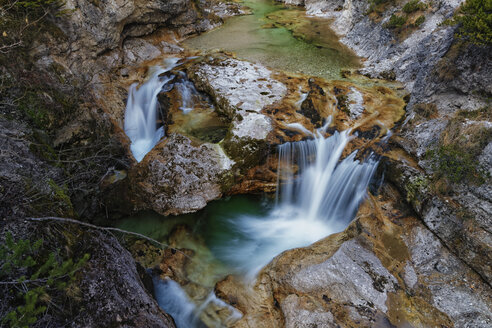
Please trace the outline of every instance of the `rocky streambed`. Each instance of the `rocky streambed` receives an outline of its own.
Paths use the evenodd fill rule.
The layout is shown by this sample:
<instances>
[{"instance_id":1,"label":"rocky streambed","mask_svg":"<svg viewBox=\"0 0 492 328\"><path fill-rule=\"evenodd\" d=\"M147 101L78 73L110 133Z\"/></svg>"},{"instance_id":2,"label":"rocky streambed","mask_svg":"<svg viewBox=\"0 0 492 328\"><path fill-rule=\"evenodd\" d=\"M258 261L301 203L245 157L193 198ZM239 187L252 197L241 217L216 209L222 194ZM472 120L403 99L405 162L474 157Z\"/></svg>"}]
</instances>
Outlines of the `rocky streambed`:
<instances>
[{"instance_id":1,"label":"rocky streambed","mask_svg":"<svg viewBox=\"0 0 492 328\"><path fill-rule=\"evenodd\" d=\"M471 267L455 264L464 261L444 242L416 218L410 207L401 203L410 198L408 184L396 182L408 173L394 170L403 166L419 171L417 163L386 138L401 125L408 129L404 114L405 98L412 85L372 79L352 73L359 69L357 62L348 60L333 71L344 71L344 80L331 80L337 75L322 73L312 77L291 72L301 68L281 59L303 57L295 45L291 57L279 53L272 62L268 41L261 31L281 29L296 41L344 53L347 59L354 55L341 46L333 47L333 38L316 39L305 32L320 25L319 31L328 26L322 18L306 25L301 10L260 10L265 23L244 34L246 39L233 42L236 29L247 30L249 17L232 20L222 28L186 42L187 48L198 47L207 52L191 59L176 69L185 73L197 91L208 97L208 106L221 117L219 125L224 134L213 143L179 129L172 118L181 114L179 95L168 95L167 129L180 135L173 134L159 145L139 165L137 183L133 183L131 172L127 194L144 196L142 200L132 200L135 208L150 208L165 215L185 213L203 208L208 201L230 194L271 192L280 187L278 174L280 163L275 148L282 143L307 140L330 119L327 135L352 128L357 136L344 151L344 157L357 148L362 159L371 151L383 157L383 166L390 165L391 179L401 191L387 182L375 181L371 188L372 195L359 210L354 221L344 232L319 241L315 245L283 253L263 269L253 283L246 278L251 267L261 268L272 256L285 249L305 245L318 240L317 233L308 229L313 223L307 220L296 222L295 233L278 228L287 221L277 221L263 227L273 231L267 239L282 246L265 258L269 244L244 232L241 220L267 220L274 206L267 196L261 205L245 202L259 209L252 214L242 206L232 210L241 200L222 201L214 206L225 209L218 213L206 209L184 219L185 225L161 227L156 216L151 222L159 232L150 232L145 224L132 223L133 219L125 219L123 226L137 231L151 233L186 254L163 252L161 260L154 258L152 264L161 278L177 281L195 307L192 311L194 319L180 325L210 325L270 327L392 326L487 326L490 322L490 285ZM227 52L211 53L216 41L222 49L238 54L239 60ZM297 240L302 233L311 236L299 243L283 243L285 239ZM333 223L330 233L345 229ZM209 294L220 298L221 302L211 302ZM173 194L181 203L173 202L168 194ZM251 237L255 242L239 245ZM259 51L254 44L265 42ZM372 62L365 62L363 73ZM322 62L333 70L334 64ZM380 167L381 175L389 169ZM182 319L183 312L173 312ZM197 123L197 129L208 126ZM170 305L161 298L164 307ZM307 72L324 72L311 69Z\"/></svg>"},{"instance_id":2,"label":"rocky streambed","mask_svg":"<svg viewBox=\"0 0 492 328\"><path fill-rule=\"evenodd\" d=\"M8 181L21 181L23 160L43 170L34 179L42 182L42 176L57 177L41 191L57 201L60 216L73 216L143 234L123 239L122 244L129 250L137 266L115 238L99 230L96 237L79 232L84 226L66 229L78 236L68 238L67 253L87 237L91 241L83 250L95 254L81 281L84 296L75 300L82 305L96 298L94 281L114 276L117 270L125 271L113 291L104 289L102 295L109 304L107 314L93 310L80 324L98 327L98 321L117 326L242 327L492 327L491 253L490 134L490 48L458 43L453 36L455 27L440 25L459 6L459 2L428 3L409 15L406 29L396 30L387 25L393 14L401 14L403 4L390 2L376 8L369 2L307 0L286 5L260 0L238 4L219 1L126 3L117 8L109 4L66 3L76 14L58 23L70 38L49 51L44 43L33 50L38 66L47 71L56 66L59 80L83 77L89 94L84 109L55 131L55 150L85 146L93 140L111 140L115 148L102 147L114 161L98 163L97 193L79 191L66 198L57 184L69 171L56 161L38 158L40 152L30 153L28 139L14 140L15 130L28 131L24 124L5 122L7 146L24 150L0 168ZM128 124L132 109L150 132L151 147L136 155L134 125ZM21 201L13 202L15 217L54 215L43 207L34 212ZM460 161L463 149L468 149L476 162ZM17 230L18 221L9 220L2 231ZM111 27L91 36L91 30L103 23ZM105 127L90 131L94 119ZM43 233L49 234L60 227L51 225ZM17 164L16 174L8 173ZM102 264L108 257L111 265Z\"/></svg>"}]
</instances>

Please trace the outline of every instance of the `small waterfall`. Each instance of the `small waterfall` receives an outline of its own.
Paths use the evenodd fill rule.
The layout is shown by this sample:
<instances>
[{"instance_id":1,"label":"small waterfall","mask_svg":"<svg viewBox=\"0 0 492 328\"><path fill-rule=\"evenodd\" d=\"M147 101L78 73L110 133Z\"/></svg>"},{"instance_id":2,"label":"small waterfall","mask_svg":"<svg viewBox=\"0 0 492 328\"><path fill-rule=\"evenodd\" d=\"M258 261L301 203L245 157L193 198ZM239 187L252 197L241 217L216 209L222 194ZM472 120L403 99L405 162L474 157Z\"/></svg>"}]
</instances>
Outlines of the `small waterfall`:
<instances>
[{"instance_id":1,"label":"small waterfall","mask_svg":"<svg viewBox=\"0 0 492 328\"><path fill-rule=\"evenodd\" d=\"M299 99L295 104L297 108L301 108L303 102L307 99L308 93L303 93L302 91L302 87L299 87L299 91L300 97Z\"/></svg>"},{"instance_id":2,"label":"small waterfall","mask_svg":"<svg viewBox=\"0 0 492 328\"><path fill-rule=\"evenodd\" d=\"M329 138L318 137L312 140L288 143L279 146L279 159L280 165L279 182L283 182L278 187L277 201L280 206L296 208L308 222L320 219L334 225L349 223L355 214L361 201L364 197L371 178L377 166L377 162L372 159L362 163L355 159L356 151L346 157L342 162L338 163L343 151L350 140L349 130L340 133L336 132ZM299 178L295 179L291 169L297 165Z\"/></svg>"},{"instance_id":3,"label":"small waterfall","mask_svg":"<svg viewBox=\"0 0 492 328\"><path fill-rule=\"evenodd\" d=\"M148 80L137 89L138 83L131 84L125 112L124 128L125 132L131 141L131 150L137 162L140 162L143 158L155 145L164 135L164 126L157 127L158 112L157 114L158 107L157 96L161 90L174 77L170 76L162 77L160 75L168 71L177 66L178 58L173 58L166 61L167 68L156 67Z\"/></svg>"},{"instance_id":4,"label":"small waterfall","mask_svg":"<svg viewBox=\"0 0 492 328\"><path fill-rule=\"evenodd\" d=\"M179 72L180 76L180 80L174 84L181 96L182 104L180 107L184 114L188 114L189 112L193 110L195 104L201 100L199 92L196 89L194 85L191 81L186 78L186 74L183 72Z\"/></svg>"},{"instance_id":5,"label":"small waterfall","mask_svg":"<svg viewBox=\"0 0 492 328\"><path fill-rule=\"evenodd\" d=\"M212 290L204 300L203 300L199 306L195 305L189 298L186 293L178 283L168 278L163 280L154 275L153 279L155 296L159 305L164 311L172 316L176 324L177 328L204 328L207 326L201 321L200 316L205 313L208 307L212 307L212 313L215 313L219 308L222 312L229 313L222 319L227 323L231 324L239 320L243 316L240 312L230 305L219 299ZM215 327L222 327L219 318L210 318Z\"/></svg>"},{"instance_id":6,"label":"small waterfall","mask_svg":"<svg viewBox=\"0 0 492 328\"><path fill-rule=\"evenodd\" d=\"M199 327L197 328L205 327L196 316L197 307L188 297L185 292L178 283L170 279L161 280L157 275L153 278L155 295L157 301L159 305L164 311L172 316L178 328L184 328Z\"/></svg>"},{"instance_id":7,"label":"small waterfall","mask_svg":"<svg viewBox=\"0 0 492 328\"><path fill-rule=\"evenodd\" d=\"M287 143L279 146L279 184L277 190L277 203L266 217L243 216L229 221L240 234L240 238L229 240L227 244L216 247L214 251L219 257L245 275L247 279L253 279L260 270L277 255L288 249L306 246L336 232L342 231L355 215L366 194L366 190L378 164L375 159L370 158L362 162L356 159L356 151L340 161L342 153L351 138L349 129L341 133L336 132L328 138L322 137L321 132L326 129L326 126L317 131L315 139Z\"/></svg>"}]
</instances>

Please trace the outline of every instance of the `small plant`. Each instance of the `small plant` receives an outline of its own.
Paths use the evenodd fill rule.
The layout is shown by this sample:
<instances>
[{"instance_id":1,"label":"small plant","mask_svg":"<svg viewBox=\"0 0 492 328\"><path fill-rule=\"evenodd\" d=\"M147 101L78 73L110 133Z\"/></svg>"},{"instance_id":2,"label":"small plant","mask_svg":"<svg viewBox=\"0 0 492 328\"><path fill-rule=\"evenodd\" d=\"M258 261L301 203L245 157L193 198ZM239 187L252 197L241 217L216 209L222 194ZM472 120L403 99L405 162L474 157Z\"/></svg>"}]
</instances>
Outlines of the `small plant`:
<instances>
[{"instance_id":1,"label":"small plant","mask_svg":"<svg viewBox=\"0 0 492 328\"><path fill-rule=\"evenodd\" d=\"M484 183L487 177L487 173L482 170L477 164L476 158L468 151L456 144L442 145L436 149L432 150L427 153L427 157L433 159L433 168L435 171L436 179L443 177L454 183L465 182L470 182L480 184Z\"/></svg>"},{"instance_id":2,"label":"small plant","mask_svg":"<svg viewBox=\"0 0 492 328\"><path fill-rule=\"evenodd\" d=\"M421 16L420 16L415 20L414 25L414 26L418 27L423 24L425 20L425 16L423 15Z\"/></svg>"},{"instance_id":3,"label":"small plant","mask_svg":"<svg viewBox=\"0 0 492 328\"><path fill-rule=\"evenodd\" d=\"M483 120L492 121L492 109L489 107L483 107L478 109L470 111L463 110L459 111L457 115L462 118L464 118L476 120Z\"/></svg>"},{"instance_id":4,"label":"small plant","mask_svg":"<svg viewBox=\"0 0 492 328\"><path fill-rule=\"evenodd\" d=\"M430 118L437 113L438 110L436 105L432 103L416 103L413 108L416 114L424 118Z\"/></svg>"},{"instance_id":5,"label":"small plant","mask_svg":"<svg viewBox=\"0 0 492 328\"><path fill-rule=\"evenodd\" d=\"M407 3L403 6L402 11L408 14L421 10L423 10L427 9L427 5L419 0L411 0L411 1Z\"/></svg>"},{"instance_id":6,"label":"small plant","mask_svg":"<svg viewBox=\"0 0 492 328\"><path fill-rule=\"evenodd\" d=\"M429 180L423 175L418 175L410 178L407 184L405 185L405 189L407 194L406 198L407 202L411 203L415 203L418 208L420 205L419 199L419 195L424 193L428 190L429 184Z\"/></svg>"},{"instance_id":7,"label":"small plant","mask_svg":"<svg viewBox=\"0 0 492 328\"><path fill-rule=\"evenodd\" d=\"M8 279L0 284L11 286L8 291L14 296L14 301L18 305L4 317L1 322L11 327L28 327L36 322L42 314L46 312L48 303L52 303L53 297L56 293L63 292L75 279L75 274L89 260L89 255L85 254L82 258L75 262L71 259L62 259L58 252L51 252L46 255L43 249L43 239L39 239L33 243L28 240L19 240L15 242L11 233L7 232L5 238L5 243L0 245L0 280ZM10 277L18 277L13 279Z\"/></svg>"},{"instance_id":8,"label":"small plant","mask_svg":"<svg viewBox=\"0 0 492 328\"><path fill-rule=\"evenodd\" d=\"M393 14L385 25L385 27L392 29L399 28L400 28L406 23L407 19L407 17L405 16L401 16Z\"/></svg>"},{"instance_id":9,"label":"small plant","mask_svg":"<svg viewBox=\"0 0 492 328\"><path fill-rule=\"evenodd\" d=\"M445 22L445 24L456 25L454 24L459 24L459 28L456 35L460 38L469 41L474 44L481 45L488 45L492 44L492 0L468 0L463 4L462 4L459 10L453 19Z\"/></svg>"},{"instance_id":10,"label":"small plant","mask_svg":"<svg viewBox=\"0 0 492 328\"><path fill-rule=\"evenodd\" d=\"M375 12L379 13L384 11L382 7L384 7L387 3L394 2L394 0L370 0L370 7L367 13L365 14L369 14Z\"/></svg>"}]
</instances>

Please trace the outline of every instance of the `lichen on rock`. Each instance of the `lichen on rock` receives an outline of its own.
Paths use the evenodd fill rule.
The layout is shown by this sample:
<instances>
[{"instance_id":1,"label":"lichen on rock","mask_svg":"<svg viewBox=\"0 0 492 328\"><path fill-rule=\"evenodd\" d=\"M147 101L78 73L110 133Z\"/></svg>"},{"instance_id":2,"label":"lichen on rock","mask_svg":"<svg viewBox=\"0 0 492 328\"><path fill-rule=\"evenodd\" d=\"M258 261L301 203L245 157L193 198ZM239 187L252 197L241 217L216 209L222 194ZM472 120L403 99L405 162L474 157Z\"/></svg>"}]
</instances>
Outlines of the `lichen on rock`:
<instances>
[{"instance_id":1,"label":"lichen on rock","mask_svg":"<svg viewBox=\"0 0 492 328\"><path fill-rule=\"evenodd\" d=\"M229 171L234 164L223 152L219 145L209 144L193 145L190 139L178 134L174 134L155 146L153 150L147 155L143 161L129 172L129 179L127 183L131 184L130 189L136 191L137 208L151 208L162 215L187 213L196 211L204 207L208 202L221 196L223 190L229 183L230 175Z\"/></svg>"}]
</instances>

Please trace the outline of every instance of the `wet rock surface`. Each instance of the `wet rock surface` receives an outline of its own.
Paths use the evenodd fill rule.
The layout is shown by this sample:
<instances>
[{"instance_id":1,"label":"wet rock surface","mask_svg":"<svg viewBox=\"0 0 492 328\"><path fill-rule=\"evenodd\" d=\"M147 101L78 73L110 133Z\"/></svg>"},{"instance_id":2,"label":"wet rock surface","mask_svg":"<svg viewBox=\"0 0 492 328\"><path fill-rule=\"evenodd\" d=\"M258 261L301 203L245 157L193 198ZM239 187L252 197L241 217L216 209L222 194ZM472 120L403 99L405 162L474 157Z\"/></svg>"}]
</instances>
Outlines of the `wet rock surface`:
<instances>
[{"instance_id":1,"label":"wet rock surface","mask_svg":"<svg viewBox=\"0 0 492 328\"><path fill-rule=\"evenodd\" d=\"M480 116L476 119L466 118L463 112L490 111L490 74L491 68L490 45L479 46L462 42L455 38L456 27L441 25L444 20L452 16L457 8L463 1L450 1L435 3L423 1L425 8L407 16L407 22L402 29L388 27L387 23L392 15L402 15L402 4L391 4L371 9L369 2L338 1L314 1L303 2L308 14L334 19L332 27L341 37L342 42L366 59L360 73L401 81L411 93L407 107L407 118L402 126L396 139L397 144L416 159L414 166L404 161L397 163L392 161L390 165L390 177L407 197L428 228L439 236L450 250L477 271L490 284L491 275L489 254L492 247L490 231L492 213L491 209L490 178L478 184L471 178L452 182L435 168L457 159L432 156L432 152L441 152L459 145L458 137L449 137L450 130L459 131L463 139L469 140L476 138L471 129L480 130L483 140L479 149L467 150L461 148L462 153L471 152L478 159L477 166L485 172L490 171L491 163L487 160L490 156L490 116ZM409 24L419 16L424 17L423 23L416 27Z\"/></svg>"},{"instance_id":2,"label":"wet rock surface","mask_svg":"<svg viewBox=\"0 0 492 328\"><path fill-rule=\"evenodd\" d=\"M275 327L279 326L294 327L309 327L315 323L320 327L364 327L423 326L486 327L492 323L492 318L489 311L492 302L490 298L491 288L479 276L450 251L407 209L394 202L398 197L395 190L386 186L383 195L369 200L359 210L358 218L343 232L331 236L308 247L286 251L274 259L260 274L253 291L242 290L231 277L217 284L216 290L219 295L246 314L234 327Z\"/></svg>"},{"instance_id":3,"label":"wet rock surface","mask_svg":"<svg viewBox=\"0 0 492 328\"><path fill-rule=\"evenodd\" d=\"M261 112L265 107L281 100L285 96L287 89L285 85L272 77L272 72L263 66L233 59L216 59L198 65L192 68L189 73L197 88L211 95L215 102L218 110L229 117L232 121L232 126L223 143L225 150L233 159L244 167L249 168L260 162L261 158L266 156L266 141L269 134L273 129L271 119Z\"/></svg>"}]
</instances>

